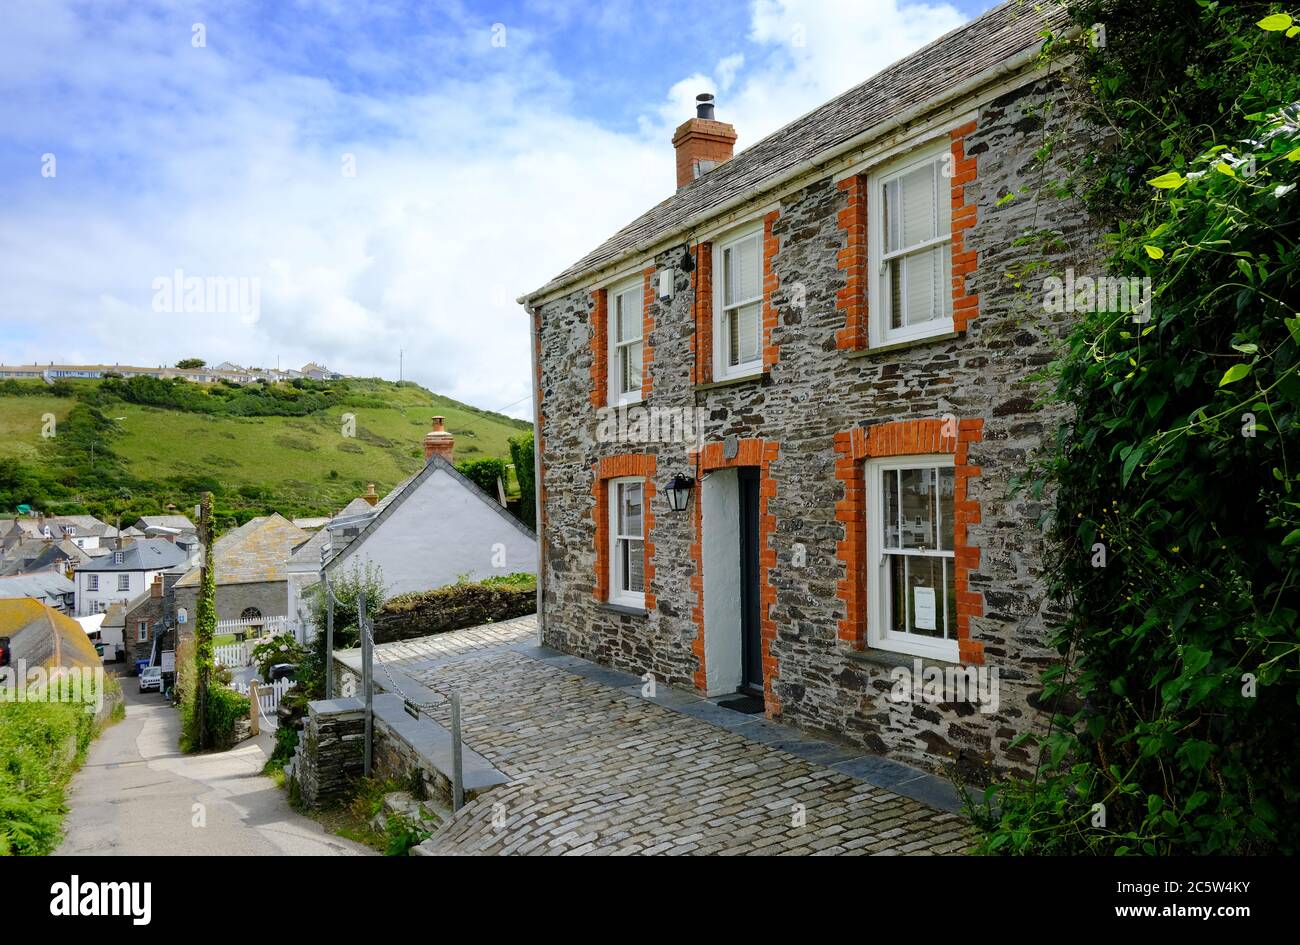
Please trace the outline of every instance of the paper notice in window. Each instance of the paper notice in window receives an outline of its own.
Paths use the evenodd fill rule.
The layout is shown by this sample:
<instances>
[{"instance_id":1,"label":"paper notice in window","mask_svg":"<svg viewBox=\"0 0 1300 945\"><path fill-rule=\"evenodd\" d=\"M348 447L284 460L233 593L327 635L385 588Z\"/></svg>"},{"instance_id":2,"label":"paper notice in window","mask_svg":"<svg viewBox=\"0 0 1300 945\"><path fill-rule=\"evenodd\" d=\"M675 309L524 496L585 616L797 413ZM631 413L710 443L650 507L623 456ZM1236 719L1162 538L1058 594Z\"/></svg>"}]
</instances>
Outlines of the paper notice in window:
<instances>
[{"instance_id":1,"label":"paper notice in window","mask_svg":"<svg viewBox=\"0 0 1300 945\"><path fill-rule=\"evenodd\" d=\"M936 630L936 619L935 592L933 588L921 587L915 587L913 607L914 620L916 629L929 630Z\"/></svg>"}]
</instances>

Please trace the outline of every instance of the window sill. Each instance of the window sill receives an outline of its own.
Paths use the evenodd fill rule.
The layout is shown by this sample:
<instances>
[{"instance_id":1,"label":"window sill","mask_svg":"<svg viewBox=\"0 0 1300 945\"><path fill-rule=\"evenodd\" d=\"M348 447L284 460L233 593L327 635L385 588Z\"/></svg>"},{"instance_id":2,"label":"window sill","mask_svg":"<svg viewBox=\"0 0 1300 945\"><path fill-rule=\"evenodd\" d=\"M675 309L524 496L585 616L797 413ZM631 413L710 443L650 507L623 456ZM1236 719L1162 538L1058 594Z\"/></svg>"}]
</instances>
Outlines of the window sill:
<instances>
[{"instance_id":1,"label":"window sill","mask_svg":"<svg viewBox=\"0 0 1300 945\"><path fill-rule=\"evenodd\" d=\"M647 617L649 612L643 607L638 607L608 602L600 602L597 606L599 610L627 616L638 617Z\"/></svg>"},{"instance_id":2,"label":"window sill","mask_svg":"<svg viewBox=\"0 0 1300 945\"><path fill-rule=\"evenodd\" d=\"M697 392L738 385L754 382L767 383L768 375L765 371L760 370L754 372L705 383L695 384L692 389Z\"/></svg>"},{"instance_id":3,"label":"window sill","mask_svg":"<svg viewBox=\"0 0 1300 945\"><path fill-rule=\"evenodd\" d=\"M902 667L910 670L914 667L916 660L920 661L923 669L933 666L938 668L957 667L963 665L957 660L947 660L931 656L923 656L892 650L886 650L874 647L867 647L862 649L853 649L848 652L848 658L852 661L889 669Z\"/></svg>"},{"instance_id":4,"label":"window sill","mask_svg":"<svg viewBox=\"0 0 1300 945\"><path fill-rule=\"evenodd\" d=\"M852 358L860 358L886 354L912 348L959 339L963 333L956 331L941 333L873 347L869 347L845 352L845 357Z\"/></svg>"}]
</instances>

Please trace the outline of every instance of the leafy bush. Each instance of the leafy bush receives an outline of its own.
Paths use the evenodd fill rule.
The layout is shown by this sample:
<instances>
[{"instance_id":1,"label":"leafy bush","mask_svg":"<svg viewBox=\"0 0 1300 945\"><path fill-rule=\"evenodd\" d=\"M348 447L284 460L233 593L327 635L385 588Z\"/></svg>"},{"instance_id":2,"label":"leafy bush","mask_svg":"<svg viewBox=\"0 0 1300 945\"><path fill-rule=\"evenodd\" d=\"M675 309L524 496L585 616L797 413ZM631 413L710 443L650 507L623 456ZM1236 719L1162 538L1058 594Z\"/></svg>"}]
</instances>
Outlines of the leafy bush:
<instances>
[{"instance_id":1,"label":"leafy bush","mask_svg":"<svg viewBox=\"0 0 1300 945\"><path fill-rule=\"evenodd\" d=\"M1165 20L1170 3L1075 3L1081 22L1106 22L1110 33L1104 49L1079 48L1094 99L1086 106L1119 132L1119 144L1081 179L1095 215L1121 212L1110 267L1115 274L1141 273L1154 283L1149 314L1109 310L1083 316L1061 361L1056 394L1075 410L1038 485L1056 489L1054 589L1072 614L1056 642L1066 661L1044 674L1045 697L1058 708L1035 780L1001 785L998 811L984 810L985 849L1019 853L1294 853L1300 850L1300 674L1293 656L1300 646L1300 476L1287 461L1300 447L1300 219L1296 202L1300 180L1300 46L1281 30L1256 28L1267 4L1182 4ZM1114 193L1118 176L1137 167L1145 186L1131 195ZM1195 135L1214 137L1192 151Z\"/></svg>"},{"instance_id":2,"label":"leafy bush","mask_svg":"<svg viewBox=\"0 0 1300 945\"><path fill-rule=\"evenodd\" d=\"M495 499L498 495L498 479L504 484L507 478L507 467L503 460L492 458L483 458L456 463L456 469Z\"/></svg>"},{"instance_id":3,"label":"leafy bush","mask_svg":"<svg viewBox=\"0 0 1300 945\"><path fill-rule=\"evenodd\" d=\"M509 439L510 452L520 490L520 517L530 528L537 529L536 514L534 438L532 431Z\"/></svg>"},{"instance_id":4,"label":"leafy bush","mask_svg":"<svg viewBox=\"0 0 1300 945\"><path fill-rule=\"evenodd\" d=\"M0 702L0 855L47 855L59 844L66 786L98 729L95 714L86 712L84 705L56 702Z\"/></svg>"},{"instance_id":5,"label":"leafy bush","mask_svg":"<svg viewBox=\"0 0 1300 945\"><path fill-rule=\"evenodd\" d=\"M250 654L253 663L257 668L260 677L269 682L271 666L280 663L300 663L307 654L307 647L297 641L291 633L282 633L269 638L255 646Z\"/></svg>"}]
</instances>

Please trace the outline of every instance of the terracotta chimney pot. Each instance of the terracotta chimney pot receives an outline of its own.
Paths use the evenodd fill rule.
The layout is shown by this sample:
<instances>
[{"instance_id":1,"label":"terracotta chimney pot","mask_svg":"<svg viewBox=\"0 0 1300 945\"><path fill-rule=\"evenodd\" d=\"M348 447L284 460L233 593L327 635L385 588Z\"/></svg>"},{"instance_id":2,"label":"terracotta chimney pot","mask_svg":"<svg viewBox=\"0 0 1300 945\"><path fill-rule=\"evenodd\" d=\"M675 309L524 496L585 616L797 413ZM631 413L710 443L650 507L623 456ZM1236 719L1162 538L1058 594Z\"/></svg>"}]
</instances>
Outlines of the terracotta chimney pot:
<instances>
[{"instance_id":1,"label":"terracotta chimney pot","mask_svg":"<svg viewBox=\"0 0 1300 945\"><path fill-rule=\"evenodd\" d=\"M435 415L432 419L432 430L425 435L423 442L424 454L427 464L435 454L440 456L449 463L453 463L454 441L454 436L444 430L444 417Z\"/></svg>"}]
</instances>

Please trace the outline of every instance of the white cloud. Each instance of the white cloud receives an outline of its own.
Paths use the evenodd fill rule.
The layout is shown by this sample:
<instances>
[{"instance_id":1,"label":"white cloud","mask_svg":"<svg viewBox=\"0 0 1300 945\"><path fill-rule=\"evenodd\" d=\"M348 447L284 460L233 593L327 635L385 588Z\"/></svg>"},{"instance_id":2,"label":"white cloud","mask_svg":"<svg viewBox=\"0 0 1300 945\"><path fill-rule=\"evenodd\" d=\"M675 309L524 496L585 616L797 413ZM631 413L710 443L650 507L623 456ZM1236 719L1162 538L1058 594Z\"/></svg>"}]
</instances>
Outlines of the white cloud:
<instances>
[{"instance_id":1,"label":"white cloud","mask_svg":"<svg viewBox=\"0 0 1300 945\"><path fill-rule=\"evenodd\" d=\"M671 129L691 115L697 91L719 89L719 117L737 125L743 147L962 21L952 7L871 3L850 19L841 4L808 0L759 0L753 7L750 49L728 53L705 74L683 77L661 100L652 88L638 133L611 133L587 116L569 114L567 80L528 56L529 34L511 27L508 50L492 49L480 24L464 21L472 43L440 44L462 56L514 55L519 62L493 79L364 94L319 76L248 60L224 44L221 21L208 15L208 49L189 47L189 12L156 8L115 21L78 19L59 6L21 23L0 46L0 90L24 118L19 146L32 152L31 178L2 182L9 203L0 226L0 359L166 363L185 356L292 367L313 359L348 373L396 376L398 347L405 351L406 376L442 393L491 409L522 400L508 412L531 417L528 319L512 299L542 283L672 191ZM181 268L187 275L260 278L262 312L251 325L236 314L164 314L151 309L153 280ZM379 45L360 41L350 55L353 67L388 76L399 66ZM39 107L41 84L58 62L68 105L56 112ZM38 177L42 140L71 141L53 181ZM341 173L344 151L356 155L356 177ZM100 164L117 169L112 188L100 185ZM159 15L170 41L159 40Z\"/></svg>"}]
</instances>

